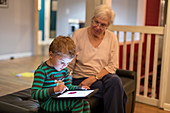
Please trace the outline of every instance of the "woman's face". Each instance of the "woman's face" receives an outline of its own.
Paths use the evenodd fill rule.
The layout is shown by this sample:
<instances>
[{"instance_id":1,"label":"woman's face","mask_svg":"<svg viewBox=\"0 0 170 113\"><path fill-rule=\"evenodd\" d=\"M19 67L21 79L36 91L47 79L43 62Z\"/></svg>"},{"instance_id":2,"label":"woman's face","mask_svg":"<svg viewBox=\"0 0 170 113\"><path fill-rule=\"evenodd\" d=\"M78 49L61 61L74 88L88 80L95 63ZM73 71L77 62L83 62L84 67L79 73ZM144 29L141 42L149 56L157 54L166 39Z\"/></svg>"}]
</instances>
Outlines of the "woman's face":
<instances>
[{"instance_id":1,"label":"woman's face","mask_svg":"<svg viewBox=\"0 0 170 113\"><path fill-rule=\"evenodd\" d=\"M98 36L103 35L109 24L107 23L109 23L107 19L103 19L98 17L96 19L95 17L92 19L91 28L93 35Z\"/></svg>"},{"instance_id":2,"label":"woman's face","mask_svg":"<svg viewBox=\"0 0 170 113\"><path fill-rule=\"evenodd\" d=\"M58 71L60 71L67 67L69 63L74 59L69 57L71 56L67 55L63 54L65 55L55 55L52 53L51 52L50 59L51 65Z\"/></svg>"}]
</instances>

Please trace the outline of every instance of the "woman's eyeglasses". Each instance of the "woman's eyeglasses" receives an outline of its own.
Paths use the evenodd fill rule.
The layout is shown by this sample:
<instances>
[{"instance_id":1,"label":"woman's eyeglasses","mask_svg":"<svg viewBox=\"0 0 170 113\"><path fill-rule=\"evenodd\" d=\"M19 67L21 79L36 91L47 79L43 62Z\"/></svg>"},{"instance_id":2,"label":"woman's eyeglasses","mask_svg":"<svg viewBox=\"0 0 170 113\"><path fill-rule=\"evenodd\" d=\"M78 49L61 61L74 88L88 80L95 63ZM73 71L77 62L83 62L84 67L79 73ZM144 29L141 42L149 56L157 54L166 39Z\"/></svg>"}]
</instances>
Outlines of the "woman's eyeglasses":
<instances>
[{"instance_id":1,"label":"woman's eyeglasses","mask_svg":"<svg viewBox=\"0 0 170 113\"><path fill-rule=\"evenodd\" d=\"M102 29L106 29L107 28L107 24L101 23L97 20L95 19L93 19L92 24L95 26L101 27Z\"/></svg>"}]
</instances>

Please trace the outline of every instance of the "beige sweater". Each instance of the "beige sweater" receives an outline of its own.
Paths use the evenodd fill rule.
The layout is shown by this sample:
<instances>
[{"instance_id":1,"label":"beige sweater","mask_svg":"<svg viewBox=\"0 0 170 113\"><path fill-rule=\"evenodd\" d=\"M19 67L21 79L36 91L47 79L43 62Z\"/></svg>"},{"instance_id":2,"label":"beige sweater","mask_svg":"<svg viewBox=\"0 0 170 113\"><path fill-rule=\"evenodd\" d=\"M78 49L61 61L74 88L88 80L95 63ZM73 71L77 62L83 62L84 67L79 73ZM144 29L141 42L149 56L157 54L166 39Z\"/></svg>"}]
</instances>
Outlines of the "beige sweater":
<instances>
[{"instance_id":1,"label":"beige sweater","mask_svg":"<svg viewBox=\"0 0 170 113\"><path fill-rule=\"evenodd\" d=\"M98 73L99 73L101 69L105 68L109 73L115 73L115 72L118 67L118 43L116 35L112 32L108 30L106 30L105 35L102 41L98 47L96 48L94 48L90 42L88 37L87 28L88 27L80 29L79 29L74 32L73 37L72 37L76 45L76 51L77 51L75 59L70 63L68 67L73 70L73 78L78 78L94 76Z\"/></svg>"}]
</instances>

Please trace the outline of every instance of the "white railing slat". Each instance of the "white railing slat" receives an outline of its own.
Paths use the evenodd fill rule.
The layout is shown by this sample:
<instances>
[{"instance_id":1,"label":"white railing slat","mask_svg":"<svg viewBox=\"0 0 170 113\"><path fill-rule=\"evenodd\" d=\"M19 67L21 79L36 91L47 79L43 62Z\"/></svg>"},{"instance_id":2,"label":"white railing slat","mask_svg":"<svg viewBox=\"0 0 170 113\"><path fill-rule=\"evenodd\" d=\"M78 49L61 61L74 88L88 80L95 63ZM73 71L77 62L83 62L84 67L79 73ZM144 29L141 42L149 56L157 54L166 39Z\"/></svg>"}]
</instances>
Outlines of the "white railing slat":
<instances>
[{"instance_id":1,"label":"white railing slat","mask_svg":"<svg viewBox=\"0 0 170 113\"><path fill-rule=\"evenodd\" d=\"M151 91L152 98L155 98L156 89L156 85L157 73L157 68L158 56L158 52L159 48L158 50L159 44L159 37L160 36L156 35L155 40L154 54L153 68L153 72L152 85L152 93Z\"/></svg>"},{"instance_id":2,"label":"white railing slat","mask_svg":"<svg viewBox=\"0 0 170 113\"><path fill-rule=\"evenodd\" d=\"M119 43L119 31L117 31L117 39ZM118 46L118 57L120 53L120 46ZM118 63L119 61L119 56L118 58ZM119 67L119 62L118 65Z\"/></svg>"},{"instance_id":3,"label":"white railing slat","mask_svg":"<svg viewBox=\"0 0 170 113\"><path fill-rule=\"evenodd\" d=\"M137 68L137 92L135 93L139 94L140 92L140 87L141 73L141 67L142 53L142 33L140 33L139 45L138 50L138 55Z\"/></svg>"},{"instance_id":4,"label":"white railing slat","mask_svg":"<svg viewBox=\"0 0 170 113\"><path fill-rule=\"evenodd\" d=\"M126 50L127 51L126 47L127 48L126 44L127 46L126 41L127 43L126 39L127 41L127 34L128 33L124 32L124 37L123 50L123 63L122 61L123 65L123 69L126 69L126 55L127 57L126 52L127 54Z\"/></svg>"},{"instance_id":5,"label":"white railing slat","mask_svg":"<svg viewBox=\"0 0 170 113\"><path fill-rule=\"evenodd\" d=\"M148 80L149 76L149 68L150 54L150 50L151 46L150 48L151 44L151 34L148 34L147 37L147 41L146 52L146 56L145 67L145 71L144 84L144 96L147 96L148 92L148 82L149 78Z\"/></svg>"},{"instance_id":6,"label":"white railing slat","mask_svg":"<svg viewBox=\"0 0 170 113\"><path fill-rule=\"evenodd\" d=\"M121 32L117 31L117 38L119 42L119 35L120 37L119 33Z\"/></svg>"},{"instance_id":7,"label":"white railing slat","mask_svg":"<svg viewBox=\"0 0 170 113\"><path fill-rule=\"evenodd\" d=\"M133 68L134 56L134 34L136 33L132 32L131 46L130 51L130 59L129 70L131 70L132 72Z\"/></svg>"}]
</instances>

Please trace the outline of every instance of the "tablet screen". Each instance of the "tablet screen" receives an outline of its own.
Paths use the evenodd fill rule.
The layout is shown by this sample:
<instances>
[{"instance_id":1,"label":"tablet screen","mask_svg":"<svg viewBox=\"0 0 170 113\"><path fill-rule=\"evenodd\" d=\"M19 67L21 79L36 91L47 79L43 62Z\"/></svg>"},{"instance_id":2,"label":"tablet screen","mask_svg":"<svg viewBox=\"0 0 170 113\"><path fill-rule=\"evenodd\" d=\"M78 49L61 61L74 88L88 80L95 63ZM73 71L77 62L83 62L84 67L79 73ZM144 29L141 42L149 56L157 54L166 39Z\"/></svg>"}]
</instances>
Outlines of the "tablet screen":
<instances>
[{"instance_id":1,"label":"tablet screen","mask_svg":"<svg viewBox=\"0 0 170 113\"><path fill-rule=\"evenodd\" d=\"M58 96L59 98L62 97L85 97L94 91L95 90L84 90L80 91L68 91Z\"/></svg>"},{"instance_id":2,"label":"tablet screen","mask_svg":"<svg viewBox=\"0 0 170 113\"><path fill-rule=\"evenodd\" d=\"M87 98L91 96L97 92L99 90L97 89L93 90L77 90L69 91L69 90L57 96L58 95L54 95L53 98Z\"/></svg>"}]
</instances>

